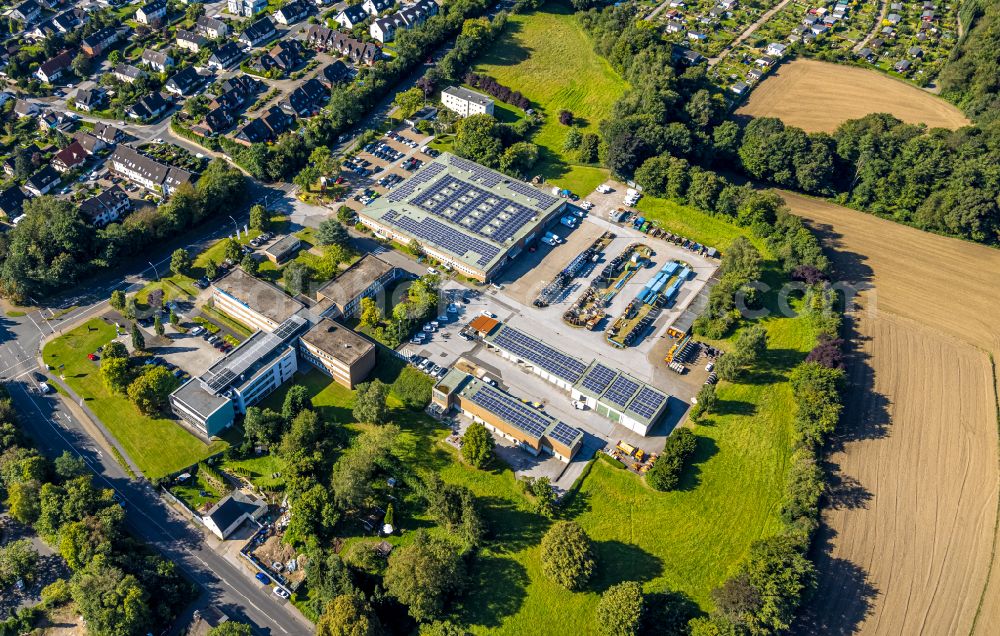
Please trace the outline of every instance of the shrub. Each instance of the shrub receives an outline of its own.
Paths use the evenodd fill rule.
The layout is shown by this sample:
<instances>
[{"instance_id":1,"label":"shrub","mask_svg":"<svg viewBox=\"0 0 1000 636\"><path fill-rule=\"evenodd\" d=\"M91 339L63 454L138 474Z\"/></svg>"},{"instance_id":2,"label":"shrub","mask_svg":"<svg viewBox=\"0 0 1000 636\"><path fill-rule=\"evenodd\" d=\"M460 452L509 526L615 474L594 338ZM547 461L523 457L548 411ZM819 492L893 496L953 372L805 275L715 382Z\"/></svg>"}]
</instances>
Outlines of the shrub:
<instances>
[{"instance_id":1,"label":"shrub","mask_svg":"<svg viewBox=\"0 0 1000 636\"><path fill-rule=\"evenodd\" d=\"M663 451L646 474L646 481L653 488L660 491L669 491L677 487L685 462L695 450L697 445L697 438L689 428L676 428L668 438Z\"/></svg>"},{"instance_id":2,"label":"shrub","mask_svg":"<svg viewBox=\"0 0 1000 636\"><path fill-rule=\"evenodd\" d=\"M597 627L599 631L607 636L635 636L639 631L643 610L643 598L641 586L637 582L627 581L608 588L603 594L597 606Z\"/></svg>"}]
</instances>

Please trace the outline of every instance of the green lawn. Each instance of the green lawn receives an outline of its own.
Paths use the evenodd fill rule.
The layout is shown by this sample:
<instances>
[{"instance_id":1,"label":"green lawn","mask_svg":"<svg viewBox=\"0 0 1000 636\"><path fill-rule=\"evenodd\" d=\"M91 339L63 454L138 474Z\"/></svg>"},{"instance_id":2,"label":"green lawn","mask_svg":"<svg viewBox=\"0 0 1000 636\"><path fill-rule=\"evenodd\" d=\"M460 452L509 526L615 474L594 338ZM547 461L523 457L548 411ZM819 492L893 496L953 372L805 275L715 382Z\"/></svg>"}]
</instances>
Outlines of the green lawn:
<instances>
[{"instance_id":1,"label":"green lawn","mask_svg":"<svg viewBox=\"0 0 1000 636\"><path fill-rule=\"evenodd\" d=\"M422 414L404 411L390 398L395 420L402 428L401 457L408 466L436 470L446 481L470 487L481 499L493 538L473 561L470 587L454 607L452 618L475 633L504 634L538 633L539 624L552 634L595 634L593 616L600 593L612 584L627 580L640 580L647 592L674 590L684 593L705 612L711 609L710 591L728 576L754 540L777 533L782 527L778 514L792 441L794 405L784 374L802 358L814 342L814 334L804 318L774 318L763 321L770 334L769 373L752 376L746 384L722 384L719 388L719 412L694 428L700 443L693 464L686 469L680 490L663 494L649 489L639 477L597 461L576 495L568 500L565 516L579 521L595 542L600 564L588 591L572 594L544 579L539 564L539 542L550 522L533 513L518 488L512 472L504 467L482 472L460 463L454 450L442 442L447 432ZM352 418L353 393L313 370L296 380L309 388L319 413L354 433L364 428ZM405 531L389 541L404 545L412 536L410 530L432 524L416 506L397 505L397 525ZM380 364L379 373L384 381L392 381L394 372ZM284 390L269 398L271 408L280 408ZM354 534L344 529L349 543Z\"/></svg>"},{"instance_id":2,"label":"green lawn","mask_svg":"<svg viewBox=\"0 0 1000 636\"><path fill-rule=\"evenodd\" d=\"M579 122L581 132L594 132L601 120L609 116L614 103L624 92L627 86L606 61L593 52L592 44L569 8L550 3L538 12L510 16L504 33L480 58L474 69L477 73L487 74L514 90L520 90L545 117L544 123L535 134L533 141L541 147L540 161L531 174L541 174L554 183L583 195L591 191L607 178L607 170L596 166L578 165L572 154L563 151L563 144L569 129L558 122L558 112L563 109L571 111ZM505 110L500 117L509 116Z\"/></svg>"},{"instance_id":3,"label":"green lawn","mask_svg":"<svg viewBox=\"0 0 1000 636\"><path fill-rule=\"evenodd\" d=\"M172 420L163 418L153 418L141 415L127 397L110 393L104 385L99 375L97 363L88 360L85 355L112 341L116 328L100 319L94 319L45 345L43 352L44 361L55 369L52 373L64 375L66 383L80 396L122 445L128 455L148 478L160 477L193 464L225 448L225 443L219 441L207 446ZM58 369L59 365L66 365L63 370Z\"/></svg>"},{"instance_id":4,"label":"green lawn","mask_svg":"<svg viewBox=\"0 0 1000 636\"><path fill-rule=\"evenodd\" d=\"M218 468L231 474L248 478L255 486L263 490L276 491L284 488L284 478L280 475L284 470L284 465L282 461L274 456L265 454L258 457L226 460L219 464ZM241 471L247 471L244 475Z\"/></svg>"},{"instance_id":5,"label":"green lawn","mask_svg":"<svg viewBox=\"0 0 1000 636\"><path fill-rule=\"evenodd\" d=\"M644 196L635 207L641 215L674 233L703 244L724 251L732 240L743 234L764 254L768 253L764 241L747 233L725 220L727 217L716 217L692 206L682 205L670 200Z\"/></svg>"}]
</instances>

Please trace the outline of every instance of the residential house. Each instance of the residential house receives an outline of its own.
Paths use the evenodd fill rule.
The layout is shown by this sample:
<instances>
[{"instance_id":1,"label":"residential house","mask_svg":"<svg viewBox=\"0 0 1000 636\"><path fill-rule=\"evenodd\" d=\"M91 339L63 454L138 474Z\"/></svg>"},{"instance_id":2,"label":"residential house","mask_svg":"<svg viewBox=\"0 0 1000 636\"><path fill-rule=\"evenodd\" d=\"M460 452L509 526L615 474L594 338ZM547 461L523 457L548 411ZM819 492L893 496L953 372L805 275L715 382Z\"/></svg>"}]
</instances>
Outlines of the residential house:
<instances>
[{"instance_id":1,"label":"residential house","mask_svg":"<svg viewBox=\"0 0 1000 636\"><path fill-rule=\"evenodd\" d=\"M179 47L194 52L200 51L201 47L205 45L207 41L205 37L195 32L182 29L178 29L176 33L176 42Z\"/></svg>"},{"instance_id":2,"label":"residential house","mask_svg":"<svg viewBox=\"0 0 1000 636\"><path fill-rule=\"evenodd\" d=\"M49 165L45 165L37 172L26 180L25 187L27 191L35 196L41 196L48 193L59 185L61 181L59 173Z\"/></svg>"},{"instance_id":3,"label":"residential house","mask_svg":"<svg viewBox=\"0 0 1000 636\"><path fill-rule=\"evenodd\" d=\"M168 103L159 92L154 91L141 98L131 106L126 109L126 112L129 117L142 121L146 121L154 119L166 111L170 107Z\"/></svg>"},{"instance_id":4,"label":"residential house","mask_svg":"<svg viewBox=\"0 0 1000 636\"><path fill-rule=\"evenodd\" d=\"M122 63L115 66L112 73L115 78L124 83L132 84L133 83L145 75L145 72L131 64Z\"/></svg>"},{"instance_id":5,"label":"residential house","mask_svg":"<svg viewBox=\"0 0 1000 636\"><path fill-rule=\"evenodd\" d=\"M40 15L42 9L38 2L34 0L25 0L10 11L10 17L25 24L30 24L36 21Z\"/></svg>"},{"instance_id":6,"label":"residential house","mask_svg":"<svg viewBox=\"0 0 1000 636\"><path fill-rule=\"evenodd\" d=\"M67 146L55 154L51 163L52 167L59 172L67 172L83 164L89 156L78 141L73 141Z\"/></svg>"},{"instance_id":7,"label":"residential house","mask_svg":"<svg viewBox=\"0 0 1000 636\"><path fill-rule=\"evenodd\" d=\"M98 195L83 201L79 207L80 211L94 226L103 227L118 220L132 209L131 201L127 194L117 184Z\"/></svg>"},{"instance_id":8,"label":"residential house","mask_svg":"<svg viewBox=\"0 0 1000 636\"><path fill-rule=\"evenodd\" d=\"M896 26L901 22L902 18L900 14L895 13L891 13L885 18L889 25Z\"/></svg>"},{"instance_id":9,"label":"residential house","mask_svg":"<svg viewBox=\"0 0 1000 636\"><path fill-rule=\"evenodd\" d=\"M193 66L187 66L176 73L166 82L165 89L171 93L183 97L191 95L202 83L202 78L197 72Z\"/></svg>"},{"instance_id":10,"label":"residential house","mask_svg":"<svg viewBox=\"0 0 1000 636\"><path fill-rule=\"evenodd\" d=\"M227 79L222 82L221 86L223 93L237 92L241 93L245 99L265 88L266 84L260 80L249 75L241 74Z\"/></svg>"},{"instance_id":11,"label":"residential house","mask_svg":"<svg viewBox=\"0 0 1000 636\"><path fill-rule=\"evenodd\" d=\"M382 58L381 48L370 42L364 42L348 35L319 25L311 25L306 32L306 41L309 46L320 51L336 53L349 59L355 64L362 64L371 65Z\"/></svg>"},{"instance_id":12,"label":"residential house","mask_svg":"<svg viewBox=\"0 0 1000 636\"><path fill-rule=\"evenodd\" d=\"M41 64L35 73L36 77L43 82L52 83L59 79L65 72L69 70L72 62L73 56L68 50L63 52Z\"/></svg>"},{"instance_id":13,"label":"residential house","mask_svg":"<svg viewBox=\"0 0 1000 636\"><path fill-rule=\"evenodd\" d=\"M229 129L233 124L235 120L233 112L230 108L220 105L207 112L201 124L205 134L219 134Z\"/></svg>"},{"instance_id":14,"label":"residential house","mask_svg":"<svg viewBox=\"0 0 1000 636\"><path fill-rule=\"evenodd\" d=\"M393 40L398 29L409 29L421 24L429 17L437 14L438 6L434 0L420 0L414 4L408 5L396 13L384 18L380 18L373 21L369 30L372 37L381 42L388 42Z\"/></svg>"},{"instance_id":15,"label":"residential house","mask_svg":"<svg viewBox=\"0 0 1000 636\"><path fill-rule=\"evenodd\" d=\"M152 26L159 26L165 19L167 12L167 4L166 0L149 0L136 11L135 18L139 23Z\"/></svg>"},{"instance_id":16,"label":"residential house","mask_svg":"<svg viewBox=\"0 0 1000 636\"><path fill-rule=\"evenodd\" d=\"M126 27L119 30L113 27L106 27L92 34L81 41L81 49L87 56L94 57L101 55L131 31Z\"/></svg>"},{"instance_id":17,"label":"residential house","mask_svg":"<svg viewBox=\"0 0 1000 636\"><path fill-rule=\"evenodd\" d=\"M33 169L42 163L41 151L35 143L30 143L29 145L14 150L12 154L3 162L3 170L9 176L14 177L17 173L17 169L16 164L18 155L23 155L29 159L31 163L30 169Z\"/></svg>"},{"instance_id":18,"label":"residential house","mask_svg":"<svg viewBox=\"0 0 1000 636\"><path fill-rule=\"evenodd\" d=\"M350 77L350 70L342 61L338 60L323 68L322 72L317 77L322 83L329 88L335 85L346 82Z\"/></svg>"},{"instance_id":19,"label":"residential house","mask_svg":"<svg viewBox=\"0 0 1000 636\"><path fill-rule=\"evenodd\" d=\"M475 114L485 114L492 115L494 111L494 100L481 93L461 87L452 86L443 90L441 94L441 102L445 107L463 117Z\"/></svg>"},{"instance_id":20,"label":"residential house","mask_svg":"<svg viewBox=\"0 0 1000 636\"><path fill-rule=\"evenodd\" d=\"M384 12L396 6L396 0L367 0L361 5L365 12L371 16L378 16Z\"/></svg>"},{"instance_id":21,"label":"residential house","mask_svg":"<svg viewBox=\"0 0 1000 636\"><path fill-rule=\"evenodd\" d=\"M196 31L206 37L213 39L217 39L225 37L229 34L229 27L225 22L219 19L202 15L196 22Z\"/></svg>"},{"instance_id":22,"label":"residential house","mask_svg":"<svg viewBox=\"0 0 1000 636\"><path fill-rule=\"evenodd\" d=\"M774 57L782 57L787 49L787 45L780 43L773 42L768 44L765 50L766 55Z\"/></svg>"},{"instance_id":23,"label":"residential house","mask_svg":"<svg viewBox=\"0 0 1000 636\"><path fill-rule=\"evenodd\" d=\"M671 34L676 33L680 33L684 32L686 28L685 24L681 21L671 20L667 22L665 29L666 32Z\"/></svg>"},{"instance_id":24,"label":"residential house","mask_svg":"<svg viewBox=\"0 0 1000 636\"><path fill-rule=\"evenodd\" d=\"M369 18L369 14L364 9L362 4L354 4L346 7L339 13L333 19L345 29L351 29Z\"/></svg>"},{"instance_id":25,"label":"residential house","mask_svg":"<svg viewBox=\"0 0 1000 636\"><path fill-rule=\"evenodd\" d=\"M37 40L42 40L58 33L65 34L70 32L80 25L81 21L86 19L88 13L78 10L68 10L60 13L48 20L37 25L31 30L27 32L27 36Z\"/></svg>"},{"instance_id":26,"label":"residential house","mask_svg":"<svg viewBox=\"0 0 1000 636\"><path fill-rule=\"evenodd\" d=\"M267 0L228 0L227 5L229 13L239 16L246 17L252 17L263 11L267 8Z\"/></svg>"},{"instance_id":27,"label":"residential house","mask_svg":"<svg viewBox=\"0 0 1000 636\"><path fill-rule=\"evenodd\" d=\"M893 69L900 74L904 74L909 71L912 65L910 60L903 59L898 61L893 65Z\"/></svg>"},{"instance_id":28,"label":"residential house","mask_svg":"<svg viewBox=\"0 0 1000 636\"><path fill-rule=\"evenodd\" d=\"M159 72L164 72L174 65L174 60L168 53L161 51L156 51L151 49L147 49L142 52L141 60L143 64Z\"/></svg>"},{"instance_id":29,"label":"residential house","mask_svg":"<svg viewBox=\"0 0 1000 636\"><path fill-rule=\"evenodd\" d=\"M247 145L272 141L279 135L290 128L295 119L277 107L273 106L262 116L252 120L243 126L234 137L235 141Z\"/></svg>"},{"instance_id":30,"label":"residential house","mask_svg":"<svg viewBox=\"0 0 1000 636\"><path fill-rule=\"evenodd\" d=\"M235 42L226 42L215 51L210 57L207 62L207 67L220 71L230 67L237 63L243 56L243 52Z\"/></svg>"},{"instance_id":31,"label":"residential house","mask_svg":"<svg viewBox=\"0 0 1000 636\"><path fill-rule=\"evenodd\" d=\"M49 111L41 114L38 118L39 129L43 131L58 129L62 129L71 123L67 118L64 113L53 111Z\"/></svg>"},{"instance_id":32,"label":"residential house","mask_svg":"<svg viewBox=\"0 0 1000 636\"><path fill-rule=\"evenodd\" d=\"M275 19L279 24L286 25L292 24L300 21L308 17L309 13L309 6L302 0L291 0L277 11L274 15Z\"/></svg>"},{"instance_id":33,"label":"residential house","mask_svg":"<svg viewBox=\"0 0 1000 636\"><path fill-rule=\"evenodd\" d=\"M106 98L106 93L102 88L98 87L93 89L81 89L77 91L74 100L74 104L77 109L86 112L91 112L94 110L98 110L105 104Z\"/></svg>"},{"instance_id":34,"label":"residential house","mask_svg":"<svg viewBox=\"0 0 1000 636\"><path fill-rule=\"evenodd\" d=\"M23 214L23 203L28 198L20 187L15 185L0 192L0 211L5 215L8 220L13 220Z\"/></svg>"},{"instance_id":35,"label":"residential house","mask_svg":"<svg viewBox=\"0 0 1000 636\"><path fill-rule=\"evenodd\" d=\"M81 146L88 155L92 156L106 147L107 143L90 132L81 132L74 137L75 141L81 145Z\"/></svg>"},{"instance_id":36,"label":"residential house","mask_svg":"<svg viewBox=\"0 0 1000 636\"><path fill-rule=\"evenodd\" d=\"M18 99L15 103L14 110L14 114L20 117L37 116L41 111L41 107L35 103L22 99Z\"/></svg>"},{"instance_id":37,"label":"residential house","mask_svg":"<svg viewBox=\"0 0 1000 636\"><path fill-rule=\"evenodd\" d=\"M907 54L912 58L919 58L923 56L923 50L918 46L912 46L907 50Z\"/></svg>"},{"instance_id":38,"label":"residential house","mask_svg":"<svg viewBox=\"0 0 1000 636\"><path fill-rule=\"evenodd\" d=\"M247 520L257 520L267 513L268 507L266 502L242 491L237 490L227 495L207 512L202 518L203 524L221 540L225 540Z\"/></svg>"},{"instance_id":39,"label":"residential house","mask_svg":"<svg viewBox=\"0 0 1000 636\"><path fill-rule=\"evenodd\" d=\"M253 47L265 42L274 37L276 33L275 26L269 17L265 16L259 20L255 21L240 34L238 41L246 47Z\"/></svg>"},{"instance_id":40,"label":"residential house","mask_svg":"<svg viewBox=\"0 0 1000 636\"><path fill-rule=\"evenodd\" d=\"M280 42L270 50L268 55L263 57L270 57L273 61L275 66L284 72L289 73L300 65L303 61L305 50L300 41L291 39L287 39Z\"/></svg>"},{"instance_id":41,"label":"residential house","mask_svg":"<svg viewBox=\"0 0 1000 636\"><path fill-rule=\"evenodd\" d=\"M737 95L741 96L745 94L750 87L744 82L740 81L741 82L737 82L730 87L730 90Z\"/></svg>"},{"instance_id":42,"label":"residential house","mask_svg":"<svg viewBox=\"0 0 1000 636\"><path fill-rule=\"evenodd\" d=\"M124 139L125 135L121 130L110 124L102 123L96 123L94 127L93 134L96 138L108 145L112 145L116 144Z\"/></svg>"},{"instance_id":43,"label":"residential house","mask_svg":"<svg viewBox=\"0 0 1000 636\"><path fill-rule=\"evenodd\" d=\"M688 31L687 38L692 41L701 41L706 40L708 36L706 32L700 31Z\"/></svg>"},{"instance_id":44,"label":"residential house","mask_svg":"<svg viewBox=\"0 0 1000 636\"><path fill-rule=\"evenodd\" d=\"M878 59L874 53L871 48L865 47L858 51L858 57L870 63L873 63Z\"/></svg>"},{"instance_id":45,"label":"residential house","mask_svg":"<svg viewBox=\"0 0 1000 636\"><path fill-rule=\"evenodd\" d=\"M313 115L321 104L329 95L328 91L319 80L312 78L293 90L281 106L285 111L300 117L305 117Z\"/></svg>"},{"instance_id":46,"label":"residential house","mask_svg":"<svg viewBox=\"0 0 1000 636\"><path fill-rule=\"evenodd\" d=\"M108 160L110 170L149 190L162 192L165 196L169 196L180 185L193 182L195 178L193 174L185 170L168 165L142 154L132 147L125 145L119 145Z\"/></svg>"}]
</instances>

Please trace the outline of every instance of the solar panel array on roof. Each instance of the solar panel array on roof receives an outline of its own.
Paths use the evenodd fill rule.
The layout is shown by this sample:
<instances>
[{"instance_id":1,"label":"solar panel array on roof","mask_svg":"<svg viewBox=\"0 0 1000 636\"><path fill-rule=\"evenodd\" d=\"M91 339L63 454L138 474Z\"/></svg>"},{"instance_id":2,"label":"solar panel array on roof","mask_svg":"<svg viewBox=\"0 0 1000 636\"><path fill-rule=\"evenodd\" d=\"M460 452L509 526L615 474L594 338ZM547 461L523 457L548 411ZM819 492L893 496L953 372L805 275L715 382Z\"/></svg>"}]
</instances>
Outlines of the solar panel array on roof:
<instances>
[{"instance_id":1,"label":"solar panel array on roof","mask_svg":"<svg viewBox=\"0 0 1000 636\"><path fill-rule=\"evenodd\" d=\"M426 182L446 169L444 165L437 163L430 163L408 179L407 179L387 195L388 200L394 202L398 202L403 200L414 192L418 186Z\"/></svg>"},{"instance_id":2,"label":"solar panel array on roof","mask_svg":"<svg viewBox=\"0 0 1000 636\"><path fill-rule=\"evenodd\" d=\"M496 415L536 439L540 439L551 421L533 408L507 394L483 383L469 398L474 403Z\"/></svg>"},{"instance_id":3,"label":"solar panel array on roof","mask_svg":"<svg viewBox=\"0 0 1000 636\"><path fill-rule=\"evenodd\" d=\"M409 200L409 203L469 230L474 233L498 243L502 243L517 233L536 214L531 209L519 203L509 200L450 175L446 175Z\"/></svg>"},{"instance_id":4,"label":"solar panel array on roof","mask_svg":"<svg viewBox=\"0 0 1000 636\"><path fill-rule=\"evenodd\" d=\"M493 340L496 345L570 383L576 383L586 370L586 365L581 361L563 353L514 328L504 325L504 328L499 331Z\"/></svg>"},{"instance_id":5,"label":"solar panel array on roof","mask_svg":"<svg viewBox=\"0 0 1000 636\"><path fill-rule=\"evenodd\" d=\"M658 411L666 400L666 395L647 386L642 388L630 404L628 408L646 419L652 418L654 414Z\"/></svg>"},{"instance_id":6,"label":"solar panel array on roof","mask_svg":"<svg viewBox=\"0 0 1000 636\"><path fill-rule=\"evenodd\" d=\"M608 401L621 407L625 407L629 400L640 388L639 384L633 380L621 374L612 384L603 397Z\"/></svg>"},{"instance_id":7,"label":"solar panel array on roof","mask_svg":"<svg viewBox=\"0 0 1000 636\"><path fill-rule=\"evenodd\" d=\"M293 315L278 326L273 333L279 339L284 340L294 334L298 329L304 325L305 321L300 317Z\"/></svg>"},{"instance_id":8,"label":"solar panel array on roof","mask_svg":"<svg viewBox=\"0 0 1000 636\"><path fill-rule=\"evenodd\" d=\"M566 446L571 446L574 442L582 433L579 429L567 425L559 420L548 435L550 437L556 441Z\"/></svg>"},{"instance_id":9,"label":"solar panel array on roof","mask_svg":"<svg viewBox=\"0 0 1000 636\"><path fill-rule=\"evenodd\" d=\"M212 391L217 393L228 386L236 377L235 373L229 369L224 369L214 375L214 376L207 380L207 384Z\"/></svg>"},{"instance_id":10,"label":"solar panel array on roof","mask_svg":"<svg viewBox=\"0 0 1000 636\"><path fill-rule=\"evenodd\" d=\"M482 240L464 234L432 218L424 218L419 222L391 210L382 216L382 220L396 226L421 240L445 249L460 256L472 253L478 256L476 263L483 267L499 253L499 248Z\"/></svg>"},{"instance_id":11,"label":"solar panel array on roof","mask_svg":"<svg viewBox=\"0 0 1000 636\"><path fill-rule=\"evenodd\" d=\"M591 371L586 375L581 385L599 396L605 391L618 374L618 372L598 362Z\"/></svg>"},{"instance_id":12,"label":"solar panel array on roof","mask_svg":"<svg viewBox=\"0 0 1000 636\"><path fill-rule=\"evenodd\" d=\"M454 155L449 158L451 165L470 174L472 180L477 181L488 187L493 187L507 178L504 175L498 172L462 158Z\"/></svg>"},{"instance_id":13,"label":"solar panel array on roof","mask_svg":"<svg viewBox=\"0 0 1000 636\"><path fill-rule=\"evenodd\" d=\"M544 210L553 205L558 203L558 199L531 186L519 181L512 181L507 184L507 188L513 192L526 196L535 200L537 210Z\"/></svg>"}]
</instances>

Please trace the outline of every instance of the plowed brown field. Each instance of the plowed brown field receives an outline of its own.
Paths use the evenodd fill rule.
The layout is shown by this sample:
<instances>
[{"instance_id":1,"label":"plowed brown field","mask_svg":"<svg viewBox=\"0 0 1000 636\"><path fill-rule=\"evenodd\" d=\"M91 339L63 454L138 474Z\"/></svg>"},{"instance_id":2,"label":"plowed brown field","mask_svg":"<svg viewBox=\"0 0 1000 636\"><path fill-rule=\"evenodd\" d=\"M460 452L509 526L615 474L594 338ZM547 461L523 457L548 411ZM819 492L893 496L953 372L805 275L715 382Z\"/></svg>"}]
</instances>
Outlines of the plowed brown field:
<instances>
[{"instance_id":1,"label":"plowed brown field","mask_svg":"<svg viewBox=\"0 0 1000 636\"><path fill-rule=\"evenodd\" d=\"M906 122L923 123L930 127L956 129L970 123L960 110L945 100L911 85L873 70L806 59L797 59L780 67L775 73L753 90L747 103L737 110L738 114L754 117L778 117L787 124L797 126L809 132L831 132L844 121L879 112L889 113Z\"/></svg>"},{"instance_id":2,"label":"plowed brown field","mask_svg":"<svg viewBox=\"0 0 1000 636\"><path fill-rule=\"evenodd\" d=\"M841 430L829 462L835 479L821 534L820 588L797 632L830 634L1000 634L1000 564L995 563L999 475L995 376L989 354L1000 354L1000 251L930 234L835 205L789 193L782 193L792 210L820 229L846 277L871 283L849 321L856 346L850 366L851 390Z\"/></svg>"}]
</instances>

